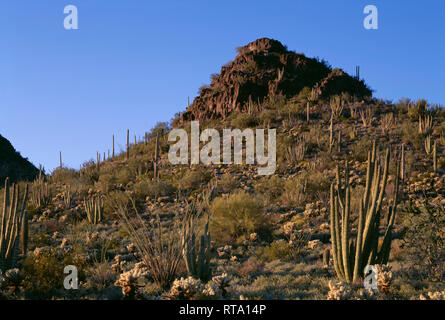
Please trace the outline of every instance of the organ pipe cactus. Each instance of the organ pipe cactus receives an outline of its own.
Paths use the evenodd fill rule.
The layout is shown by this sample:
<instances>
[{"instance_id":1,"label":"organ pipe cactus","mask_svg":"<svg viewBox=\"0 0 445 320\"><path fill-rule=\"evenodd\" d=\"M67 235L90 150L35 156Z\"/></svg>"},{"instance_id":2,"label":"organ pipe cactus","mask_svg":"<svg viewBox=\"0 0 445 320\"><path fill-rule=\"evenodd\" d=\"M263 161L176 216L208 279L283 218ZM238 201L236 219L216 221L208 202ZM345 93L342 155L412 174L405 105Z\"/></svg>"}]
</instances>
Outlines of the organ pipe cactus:
<instances>
[{"instance_id":1,"label":"organ pipe cactus","mask_svg":"<svg viewBox=\"0 0 445 320\"><path fill-rule=\"evenodd\" d=\"M197 225L199 218L209 204L216 187L216 182L213 182L203 193L201 202L194 201L188 208L184 216L182 233L181 238L183 259L184 259L187 270L192 277L197 278L205 282L209 281L212 274L210 265L211 253L211 240L209 228L209 216L207 216L207 221L204 228L204 232L199 237L199 242L197 239L198 236Z\"/></svg>"},{"instance_id":2,"label":"organ pipe cactus","mask_svg":"<svg viewBox=\"0 0 445 320\"><path fill-rule=\"evenodd\" d=\"M197 240L196 221L192 216L185 221L182 234L182 238L183 256L187 270L192 277L198 278L205 282L207 282L211 277L210 259L211 257L211 241L209 229L209 218L205 226L203 234L199 237L199 241Z\"/></svg>"},{"instance_id":3,"label":"organ pipe cactus","mask_svg":"<svg viewBox=\"0 0 445 320\"><path fill-rule=\"evenodd\" d=\"M24 195L20 202L20 192L19 187L16 183L9 187L9 179L5 178L5 183L3 205L1 217L0 234L0 270L5 271L14 267L16 263L19 251L19 239L21 231L22 221L24 219L26 203L28 194L28 187L26 184Z\"/></svg>"},{"instance_id":4,"label":"organ pipe cactus","mask_svg":"<svg viewBox=\"0 0 445 320\"><path fill-rule=\"evenodd\" d=\"M331 185L330 196L330 222L332 250L334 265L338 277L347 282L356 281L363 276L365 265L386 264L389 258L392 236L392 231L396 214L400 167L398 162L396 173L394 195L392 205L388 207L387 222L382 243L379 249L379 235L382 204L388 178L388 174L390 155L389 149L386 150L383 171L376 158L376 148L374 143L372 149L368 154L368 163L366 177L366 185L360 204L356 238L352 239L350 234L351 200L351 195L349 181L349 168L346 162L345 184L342 189L339 169L337 166L337 181Z\"/></svg>"},{"instance_id":5,"label":"organ pipe cactus","mask_svg":"<svg viewBox=\"0 0 445 320\"><path fill-rule=\"evenodd\" d=\"M101 222L102 220L103 212L104 208L103 201L100 197L96 197L94 196L87 200L84 199L84 204L85 210L87 214L88 221L93 224L97 224Z\"/></svg>"}]
</instances>

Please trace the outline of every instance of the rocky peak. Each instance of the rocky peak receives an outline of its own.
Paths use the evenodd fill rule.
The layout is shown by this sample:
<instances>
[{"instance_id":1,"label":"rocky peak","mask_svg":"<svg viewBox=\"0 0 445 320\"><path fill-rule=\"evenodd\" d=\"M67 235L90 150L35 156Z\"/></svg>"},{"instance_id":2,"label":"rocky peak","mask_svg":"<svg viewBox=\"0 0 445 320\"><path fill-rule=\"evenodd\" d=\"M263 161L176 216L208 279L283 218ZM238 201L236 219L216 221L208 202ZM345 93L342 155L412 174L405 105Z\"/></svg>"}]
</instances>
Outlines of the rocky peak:
<instances>
[{"instance_id":1,"label":"rocky peak","mask_svg":"<svg viewBox=\"0 0 445 320\"><path fill-rule=\"evenodd\" d=\"M363 81L358 80L338 69L333 70L323 61L290 51L279 41L267 38L261 38L237 49L238 54L233 61L222 67L220 73L212 77L211 84L202 88L193 102L181 116L183 120L224 118L232 112L243 112L247 111L249 101L262 102L270 97L283 96L291 98L297 95L304 87L315 88L319 95L329 95L344 92L361 96L368 96L372 94Z\"/></svg>"}]
</instances>

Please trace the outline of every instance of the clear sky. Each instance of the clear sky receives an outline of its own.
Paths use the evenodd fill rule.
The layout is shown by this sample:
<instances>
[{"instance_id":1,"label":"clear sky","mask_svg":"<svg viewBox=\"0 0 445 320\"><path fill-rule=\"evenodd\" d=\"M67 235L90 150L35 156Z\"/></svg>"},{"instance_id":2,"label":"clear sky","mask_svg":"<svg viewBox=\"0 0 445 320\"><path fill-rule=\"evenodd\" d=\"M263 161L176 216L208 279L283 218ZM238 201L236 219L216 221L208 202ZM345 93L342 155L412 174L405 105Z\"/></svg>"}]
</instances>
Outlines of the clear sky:
<instances>
[{"instance_id":1,"label":"clear sky","mask_svg":"<svg viewBox=\"0 0 445 320\"><path fill-rule=\"evenodd\" d=\"M279 40L291 50L327 60L332 65L353 74L356 64L361 66L361 75L375 92L375 96L396 101L402 97L425 98L434 103L445 104L445 43L444 34L445 2L440 0L411 1L393 0L341 0L337 1L317 0L262 1L258 0L155 1L145 0L2 0L0 4L0 134L4 136L26 157L36 165L43 164L48 172L57 166L61 149L64 164L77 169L80 164L111 148L112 134L115 134L118 147L124 148L127 127L132 134L142 135L158 121L169 121L175 113L185 109L188 96L195 97L200 86L209 83L210 74L220 71L221 66L235 57L235 48L261 37L269 37ZM366 30L363 26L363 9L368 3L378 7L378 30ZM63 23L65 18L64 7L71 4L78 6L79 30L65 30Z\"/></svg>"}]
</instances>

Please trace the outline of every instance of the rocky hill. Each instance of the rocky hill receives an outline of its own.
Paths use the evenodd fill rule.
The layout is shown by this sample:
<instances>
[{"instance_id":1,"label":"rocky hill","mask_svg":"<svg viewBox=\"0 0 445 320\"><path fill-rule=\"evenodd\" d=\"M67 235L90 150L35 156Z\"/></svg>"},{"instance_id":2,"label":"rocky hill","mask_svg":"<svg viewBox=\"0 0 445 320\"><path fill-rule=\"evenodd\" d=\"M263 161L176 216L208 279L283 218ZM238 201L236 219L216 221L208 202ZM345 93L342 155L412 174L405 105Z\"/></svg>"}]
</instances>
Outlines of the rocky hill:
<instances>
[{"instance_id":1,"label":"rocky hill","mask_svg":"<svg viewBox=\"0 0 445 320\"><path fill-rule=\"evenodd\" d=\"M5 178L9 177L11 181L26 180L30 180L35 178L38 173L38 169L30 162L25 158L22 157L19 152L16 151L12 145L7 139L0 135L0 183L3 184Z\"/></svg>"},{"instance_id":2,"label":"rocky hill","mask_svg":"<svg viewBox=\"0 0 445 320\"><path fill-rule=\"evenodd\" d=\"M211 85L200 88L200 93L182 116L182 120L224 118L233 111L247 111L249 101L260 102L271 97L282 96L289 98L296 96L304 87L313 88L320 97L347 92L352 95L359 96L371 96L372 92L363 81L351 76L339 69L333 69L326 64L326 62L287 50L279 41L267 38L262 38L254 41L245 46L238 49L239 53L234 60L221 68L220 74L212 76Z\"/></svg>"}]
</instances>

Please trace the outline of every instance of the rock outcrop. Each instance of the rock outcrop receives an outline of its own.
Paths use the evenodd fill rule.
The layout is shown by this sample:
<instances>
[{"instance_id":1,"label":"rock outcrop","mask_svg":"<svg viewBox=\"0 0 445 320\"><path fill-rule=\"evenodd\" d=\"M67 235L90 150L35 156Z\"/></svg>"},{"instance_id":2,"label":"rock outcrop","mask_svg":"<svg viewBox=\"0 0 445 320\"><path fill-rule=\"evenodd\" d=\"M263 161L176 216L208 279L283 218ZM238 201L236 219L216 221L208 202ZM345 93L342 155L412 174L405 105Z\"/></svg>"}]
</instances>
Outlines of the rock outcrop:
<instances>
[{"instance_id":1,"label":"rock outcrop","mask_svg":"<svg viewBox=\"0 0 445 320\"><path fill-rule=\"evenodd\" d=\"M212 76L211 84L200 89L199 95L181 116L183 120L224 118L232 112L242 112L247 110L248 101L262 102L271 97L282 96L289 98L296 96L305 87L314 88L320 96L327 96L338 93L345 92L359 96L369 96L373 94L364 82L350 76L339 69L332 69L323 61L290 51L277 40L262 38L238 49L238 54L234 60L221 68L220 74Z\"/></svg>"}]
</instances>

